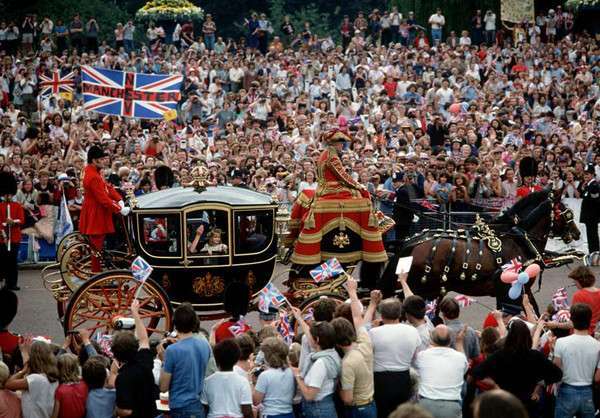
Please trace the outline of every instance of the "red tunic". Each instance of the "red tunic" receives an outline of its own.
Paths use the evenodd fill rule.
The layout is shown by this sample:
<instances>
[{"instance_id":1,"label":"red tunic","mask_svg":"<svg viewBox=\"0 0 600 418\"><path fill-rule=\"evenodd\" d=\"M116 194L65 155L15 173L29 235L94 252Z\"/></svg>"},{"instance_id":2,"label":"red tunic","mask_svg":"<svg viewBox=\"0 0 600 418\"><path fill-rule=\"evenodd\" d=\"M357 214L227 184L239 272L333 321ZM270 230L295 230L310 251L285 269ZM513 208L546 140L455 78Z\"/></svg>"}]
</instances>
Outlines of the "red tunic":
<instances>
[{"instance_id":1,"label":"red tunic","mask_svg":"<svg viewBox=\"0 0 600 418\"><path fill-rule=\"evenodd\" d=\"M318 186L316 191L303 191L298 197L292 208L290 226L290 240L295 242L291 261L296 264L307 265L317 264L335 256L341 263L349 263L361 260L372 262L386 262L387 258L378 224L377 217L373 209L369 193L346 172L334 148L329 148L322 153L317 163L318 175ZM326 250L321 249L321 241L324 235L337 228L341 233L347 228L361 237L361 247L355 251L349 252Z\"/></svg>"},{"instance_id":2,"label":"red tunic","mask_svg":"<svg viewBox=\"0 0 600 418\"><path fill-rule=\"evenodd\" d=\"M1 227L8 238L8 226L2 225L7 221L8 205L10 205L10 218L19 221L20 225L13 225L10 229L10 241L15 244L19 244L21 240L21 226L24 225L25 220L25 216L23 208L21 204L17 202L0 202L0 229ZM0 234L0 243L5 244L4 234Z\"/></svg>"},{"instance_id":3,"label":"red tunic","mask_svg":"<svg viewBox=\"0 0 600 418\"><path fill-rule=\"evenodd\" d=\"M85 167L83 181L84 195L84 199L81 211L79 225L80 232L86 235L101 235L115 232L112 218L112 214L119 212L120 208L118 201L122 199L118 192L102 178L96 167L90 164Z\"/></svg>"},{"instance_id":4,"label":"red tunic","mask_svg":"<svg viewBox=\"0 0 600 418\"><path fill-rule=\"evenodd\" d=\"M533 185L535 186L522 186L517 189L516 194L517 198L521 198L525 197L531 193L541 191L542 187L538 185Z\"/></svg>"}]
</instances>

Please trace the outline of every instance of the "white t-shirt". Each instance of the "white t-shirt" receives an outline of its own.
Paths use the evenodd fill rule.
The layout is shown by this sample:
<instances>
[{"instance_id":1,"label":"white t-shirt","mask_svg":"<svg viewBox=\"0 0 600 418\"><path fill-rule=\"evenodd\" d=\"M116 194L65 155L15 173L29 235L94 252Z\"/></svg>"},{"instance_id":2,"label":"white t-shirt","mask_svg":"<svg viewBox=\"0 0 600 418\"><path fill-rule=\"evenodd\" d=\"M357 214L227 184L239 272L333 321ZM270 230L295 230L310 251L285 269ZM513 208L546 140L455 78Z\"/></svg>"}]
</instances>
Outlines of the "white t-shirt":
<instances>
[{"instance_id":1,"label":"white t-shirt","mask_svg":"<svg viewBox=\"0 0 600 418\"><path fill-rule=\"evenodd\" d=\"M312 365L306 374L303 382L308 386L314 388L320 388L319 392L314 400L318 401L335 392L336 380L327 377L327 370L323 359L317 359Z\"/></svg>"},{"instance_id":2,"label":"white t-shirt","mask_svg":"<svg viewBox=\"0 0 600 418\"><path fill-rule=\"evenodd\" d=\"M417 354L415 365L420 377L418 394L423 397L434 400L461 400L461 391L464 380L464 376L468 367L468 363L464 354L448 347L432 347Z\"/></svg>"},{"instance_id":3,"label":"white t-shirt","mask_svg":"<svg viewBox=\"0 0 600 418\"><path fill-rule=\"evenodd\" d=\"M430 24L432 29L441 29L445 24L445 19L443 15L437 13L430 16L429 21Z\"/></svg>"},{"instance_id":4,"label":"white t-shirt","mask_svg":"<svg viewBox=\"0 0 600 418\"><path fill-rule=\"evenodd\" d=\"M295 380L292 372L290 368L282 369L273 369L269 368L260 374L257 380L255 390L265 395L262 402L263 408L262 415L267 416L291 413L293 409L292 405L295 392Z\"/></svg>"},{"instance_id":5,"label":"white t-shirt","mask_svg":"<svg viewBox=\"0 0 600 418\"><path fill-rule=\"evenodd\" d=\"M368 332L373 345L374 357L374 372L391 371L405 371L409 369L417 348L421 345L421 340L418 330L411 325L401 324L388 324L373 328Z\"/></svg>"},{"instance_id":6,"label":"white t-shirt","mask_svg":"<svg viewBox=\"0 0 600 418\"><path fill-rule=\"evenodd\" d=\"M563 374L562 382L574 386L586 386L592 384L595 371L600 367L599 361L600 351L600 342L588 335L574 335L557 339L554 351L555 358L561 358Z\"/></svg>"},{"instance_id":7,"label":"white t-shirt","mask_svg":"<svg viewBox=\"0 0 600 418\"><path fill-rule=\"evenodd\" d=\"M41 374L31 374L26 377L28 385L28 390L22 392L21 401L23 417L32 418L51 418L54 406L54 400L55 392L58 386L58 382L50 383L46 376Z\"/></svg>"},{"instance_id":8,"label":"white t-shirt","mask_svg":"<svg viewBox=\"0 0 600 418\"><path fill-rule=\"evenodd\" d=\"M201 398L203 404L208 405L209 411L207 418L230 417L243 417L241 409L241 405L252 405L252 395L250 385L247 379L233 371L225 372L219 371L206 378Z\"/></svg>"}]
</instances>

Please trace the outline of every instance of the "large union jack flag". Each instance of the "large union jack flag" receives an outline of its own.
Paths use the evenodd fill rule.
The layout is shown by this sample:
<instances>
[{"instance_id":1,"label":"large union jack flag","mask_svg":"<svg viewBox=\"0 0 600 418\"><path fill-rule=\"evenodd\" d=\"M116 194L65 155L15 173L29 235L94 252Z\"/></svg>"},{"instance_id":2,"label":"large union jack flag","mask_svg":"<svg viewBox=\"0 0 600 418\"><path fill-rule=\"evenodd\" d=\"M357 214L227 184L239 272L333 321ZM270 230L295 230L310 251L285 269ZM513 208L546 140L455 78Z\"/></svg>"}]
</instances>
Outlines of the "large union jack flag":
<instances>
[{"instance_id":1,"label":"large union jack flag","mask_svg":"<svg viewBox=\"0 0 600 418\"><path fill-rule=\"evenodd\" d=\"M147 119L162 119L165 113L176 108L177 103L180 99L180 89L182 81L182 75L167 75L134 73L83 66L82 71L82 89L84 100L84 108L89 111L122 116Z\"/></svg>"},{"instance_id":2,"label":"large union jack flag","mask_svg":"<svg viewBox=\"0 0 600 418\"><path fill-rule=\"evenodd\" d=\"M51 78L41 73L39 77L40 96L46 96L56 94L63 92L73 92L74 88L75 80L75 76L74 72L70 72L62 77L60 75L59 71L53 71Z\"/></svg>"}]
</instances>

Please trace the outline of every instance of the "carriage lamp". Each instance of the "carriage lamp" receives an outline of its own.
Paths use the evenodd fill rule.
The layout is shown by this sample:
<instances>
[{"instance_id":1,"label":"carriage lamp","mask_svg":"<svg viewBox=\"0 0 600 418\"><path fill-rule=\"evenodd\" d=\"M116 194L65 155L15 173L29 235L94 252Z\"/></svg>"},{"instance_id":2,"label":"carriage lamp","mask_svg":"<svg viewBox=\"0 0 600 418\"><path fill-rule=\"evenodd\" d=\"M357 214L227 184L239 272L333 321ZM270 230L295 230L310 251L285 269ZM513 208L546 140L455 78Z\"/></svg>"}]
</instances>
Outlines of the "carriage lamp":
<instances>
[{"instance_id":1,"label":"carriage lamp","mask_svg":"<svg viewBox=\"0 0 600 418\"><path fill-rule=\"evenodd\" d=\"M286 239L290 232L289 229L290 213L286 205L280 203L276 193L274 193L271 195L273 202L278 204L277 210L275 218L275 232L277 236L278 240L277 253L277 258L279 262L284 259L287 249L285 245Z\"/></svg>"},{"instance_id":2,"label":"carriage lamp","mask_svg":"<svg viewBox=\"0 0 600 418\"><path fill-rule=\"evenodd\" d=\"M138 202L136 197L134 193L134 187L132 186L133 187L129 187L126 193L129 204L131 208L135 208L136 207Z\"/></svg>"}]
</instances>

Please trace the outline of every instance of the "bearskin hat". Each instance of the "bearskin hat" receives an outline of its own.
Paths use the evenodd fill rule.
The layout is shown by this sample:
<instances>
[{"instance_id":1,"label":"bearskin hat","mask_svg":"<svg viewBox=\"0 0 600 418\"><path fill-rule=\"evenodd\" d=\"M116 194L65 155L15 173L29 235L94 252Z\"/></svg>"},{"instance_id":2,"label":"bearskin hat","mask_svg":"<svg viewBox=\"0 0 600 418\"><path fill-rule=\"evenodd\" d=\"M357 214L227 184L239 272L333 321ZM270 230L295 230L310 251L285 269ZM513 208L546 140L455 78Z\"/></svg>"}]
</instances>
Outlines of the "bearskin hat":
<instances>
[{"instance_id":1,"label":"bearskin hat","mask_svg":"<svg viewBox=\"0 0 600 418\"><path fill-rule=\"evenodd\" d=\"M18 304L18 299L16 294L6 288L2 288L4 289L0 289L0 329L6 329L16 316Z\"/></svg>"},{"instance_id":2,"label":"bearskin hat","mask_svg":"<svg viewBox=\"0 0 600 418\"><path fill-rule=\"evenodd\" d=\"M245 283L236 281L229 284L225 290L224 297L224 310L233 317L238 317L247 314L250 296L250 291L249 286Z\"/></svg>"},{"instance_id":3,"label":"bearskin hat","mask_svg":"<svg viewBox=\"0 0 600 418\"><path fill-rule=\"evenodd\" d=\"M531 157L523 157L519 163L519 171L521 178L528 177L537 177L537 164L536 160Z\"/></svg>"},{"instance_id":4,"label":"bearskin hat","mask_svg":"<svg viewBox=\"0 0 600 418\"><path fill-rule=\"evenodd\" d=\"M15 178L13 174L9 172L2 171L0 174L0 197L8 194L15 195L17 191L17 183Z\"/></svg>"},{"instance_id":5,"label":"bearskin hat","mask_svg":"<svg viewBox=\"0 0 600 418\"><path fill-rule=\"evenodd\" d=\"M165 165L161 165L155 169L154 174L154 179L157 189L171 188L175 181L174 173L169 167Z\"/></svg>"}]
</instances>

